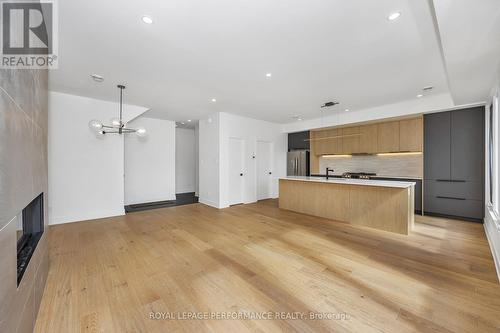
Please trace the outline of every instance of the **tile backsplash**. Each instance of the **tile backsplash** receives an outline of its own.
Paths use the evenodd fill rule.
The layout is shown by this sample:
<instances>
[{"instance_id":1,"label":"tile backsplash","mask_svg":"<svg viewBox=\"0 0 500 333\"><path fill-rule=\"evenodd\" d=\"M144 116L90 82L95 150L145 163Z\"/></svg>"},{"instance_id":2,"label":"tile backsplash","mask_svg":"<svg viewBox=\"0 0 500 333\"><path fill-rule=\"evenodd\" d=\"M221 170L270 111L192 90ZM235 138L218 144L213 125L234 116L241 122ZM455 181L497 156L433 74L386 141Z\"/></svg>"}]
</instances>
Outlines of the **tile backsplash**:
<instances>
[{"instance_id":1,"label":"tile backsplash","mask_svg":"<svg viewBox=\"0 0 500 333\"><path fill-rule=\"evenodd\" d=\"M410 155L387 155L383 156L375 155L349 156L320 157L319 162L319 173L324 175L326 167L334 169L333 174L340 175L345 172L364 172L375 173L379 176L397 177L406 178L414 178L419 179L423 178L423 154Z\"/></svg>"}]
</instances>

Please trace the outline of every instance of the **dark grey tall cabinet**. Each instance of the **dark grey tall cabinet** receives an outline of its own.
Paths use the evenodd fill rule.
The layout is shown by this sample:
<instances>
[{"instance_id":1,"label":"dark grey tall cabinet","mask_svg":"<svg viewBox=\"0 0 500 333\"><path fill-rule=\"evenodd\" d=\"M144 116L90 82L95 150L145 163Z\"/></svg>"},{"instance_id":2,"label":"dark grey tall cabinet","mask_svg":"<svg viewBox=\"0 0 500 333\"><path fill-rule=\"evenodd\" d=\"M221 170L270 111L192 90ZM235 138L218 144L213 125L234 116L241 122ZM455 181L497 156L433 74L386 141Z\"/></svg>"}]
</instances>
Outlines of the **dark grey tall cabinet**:
<instances>
[{"instance_id":1,"label":"dark grey tall cabinet","mask_svg":"<svg viewBox=\"0 0 500 333\"><path fill-rule=\"evenodd\" d=\"M481 221L484 216L484 179L485 129L484 107L476 107L465 109L424 115L424 213L431 214L449 216L471 220Z\"/></svg>"}]
</instances>

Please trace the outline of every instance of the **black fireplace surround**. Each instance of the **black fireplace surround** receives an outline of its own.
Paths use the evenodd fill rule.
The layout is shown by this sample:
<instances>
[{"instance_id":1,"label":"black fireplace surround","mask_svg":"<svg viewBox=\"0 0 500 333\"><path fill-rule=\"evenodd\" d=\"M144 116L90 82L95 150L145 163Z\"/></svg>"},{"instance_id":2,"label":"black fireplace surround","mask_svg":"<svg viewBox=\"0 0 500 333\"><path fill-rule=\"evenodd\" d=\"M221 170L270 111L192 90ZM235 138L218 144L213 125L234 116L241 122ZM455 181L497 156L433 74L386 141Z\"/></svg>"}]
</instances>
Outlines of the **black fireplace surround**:
<instances>
[{"instance_id":1,"label":"black fireplace surround","mask_svg":"<svg viewBox=\"0 0 500 333\"><path fill-rule=\"evenodd\" d=\"M37 245L44 231L44 215L43 192L31 202L22 212L22 224L20 220L17 230L17 284L19 285L25 271Z\"/></svg>"}]
</instances>

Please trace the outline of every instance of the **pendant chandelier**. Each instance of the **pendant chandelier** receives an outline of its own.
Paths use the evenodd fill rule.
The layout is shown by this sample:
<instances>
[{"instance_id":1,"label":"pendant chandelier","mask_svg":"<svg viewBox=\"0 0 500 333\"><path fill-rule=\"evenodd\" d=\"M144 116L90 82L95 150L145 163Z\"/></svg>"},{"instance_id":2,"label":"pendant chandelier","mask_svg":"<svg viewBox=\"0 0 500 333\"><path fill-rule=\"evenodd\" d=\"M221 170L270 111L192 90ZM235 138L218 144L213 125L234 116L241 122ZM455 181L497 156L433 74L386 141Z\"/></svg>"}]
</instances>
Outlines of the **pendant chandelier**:
<instances>
[{"instance_id":1,"label":"pendant chandelier","mask_svg":"<svg viewBox=\"0 0 500 333\"><path fill-rule=\"evenodd\" d=\"M123 85L119 85L117 86L120 90L119 115L119 118L112 118L110 121L112 125L106 125L102 122L98 120L90 120L89 125L90 129L94 131L99 135L112 134L122 134L135 133L137 136L142 137L146 136L147 133L145 128L141 127L135 128L128 128L123 121L123 91L126 87Z\"/></svg>"}]
</instances>

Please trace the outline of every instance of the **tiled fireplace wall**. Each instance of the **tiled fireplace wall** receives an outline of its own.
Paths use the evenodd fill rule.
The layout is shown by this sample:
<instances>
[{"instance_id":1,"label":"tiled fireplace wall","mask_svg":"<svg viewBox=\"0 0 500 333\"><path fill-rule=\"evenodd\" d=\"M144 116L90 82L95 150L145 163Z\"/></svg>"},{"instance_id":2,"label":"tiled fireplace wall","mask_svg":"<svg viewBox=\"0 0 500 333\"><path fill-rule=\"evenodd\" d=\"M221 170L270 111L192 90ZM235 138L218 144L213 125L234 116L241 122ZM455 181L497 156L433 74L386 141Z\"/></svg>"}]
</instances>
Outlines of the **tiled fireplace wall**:
<instances>
[{"instance_id":1,"label":"tiled fireplace wall","mask_svg":"<svg viewBox=\"0 0 500 333\"><path fill-rule=\"evenodd\" d=\"M48 77L47 70L26 70L0 69L0 301L0 332L32 332L45 285L48 269L48 259L47 232L45 232L39 242L19 285L17 287L17 249L16 224L23 208L42 192L47 199L47 136L48 126L47 93ZM45 224L47 224L47 204L45 199Z\"/></svg>"}]
</instances>

